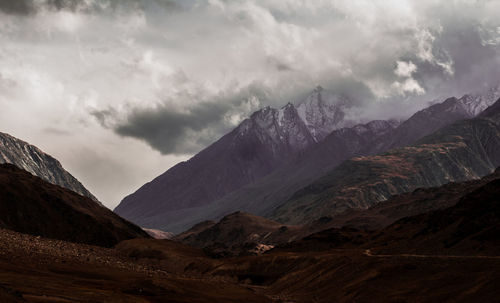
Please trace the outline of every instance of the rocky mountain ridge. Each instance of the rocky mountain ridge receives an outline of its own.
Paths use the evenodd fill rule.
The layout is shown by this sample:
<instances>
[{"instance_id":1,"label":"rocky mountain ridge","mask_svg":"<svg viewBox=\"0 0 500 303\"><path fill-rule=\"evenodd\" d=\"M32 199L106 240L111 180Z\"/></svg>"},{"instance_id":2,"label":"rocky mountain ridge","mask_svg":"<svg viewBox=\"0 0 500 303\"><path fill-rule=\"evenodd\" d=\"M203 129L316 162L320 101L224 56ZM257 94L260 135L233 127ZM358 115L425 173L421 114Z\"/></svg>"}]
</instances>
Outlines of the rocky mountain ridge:
<instances>
[{"instance_id":1,"label":"rocky mountain ridge","mask_svg":"<svg viewBox=\"0 0 500 303\"><path fill-rule=\"evenodd\" d=\"M63 168L60 162L51 156L45 153L35 146L14 137L5 133L0 133L0 163L9 163L14 165L39 177L48 182L64 187L84 196L88 197L95 201L99 200L82 185L79 181Z\"/></svg>"}]
</instances>

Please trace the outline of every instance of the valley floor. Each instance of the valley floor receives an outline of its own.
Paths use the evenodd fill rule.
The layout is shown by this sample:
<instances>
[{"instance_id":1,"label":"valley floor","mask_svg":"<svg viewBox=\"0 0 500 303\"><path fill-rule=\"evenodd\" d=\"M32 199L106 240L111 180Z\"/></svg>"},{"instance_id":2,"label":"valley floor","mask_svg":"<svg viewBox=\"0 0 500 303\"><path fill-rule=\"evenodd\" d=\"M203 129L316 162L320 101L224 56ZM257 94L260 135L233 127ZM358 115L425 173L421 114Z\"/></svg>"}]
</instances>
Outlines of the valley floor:
<instances>
[{"instance_id":1,"label":"valley floor","mask_svg":"<svg viewBox=\"0 0 500 303\"><path fill-rule=\"evenodd\" d=\"M212 259L205 256L199 251L175 242L163 240L141 239L122 242L116 248L110 249L36 237L0 229L0 302L343 302L493 302L500 294L497 282L500 278L500 256L489 256L427 255L377 252L377 248L330 249L304 252L289 250L277 250L263 255L223 259Z\"/></svg>"}]
</instances>

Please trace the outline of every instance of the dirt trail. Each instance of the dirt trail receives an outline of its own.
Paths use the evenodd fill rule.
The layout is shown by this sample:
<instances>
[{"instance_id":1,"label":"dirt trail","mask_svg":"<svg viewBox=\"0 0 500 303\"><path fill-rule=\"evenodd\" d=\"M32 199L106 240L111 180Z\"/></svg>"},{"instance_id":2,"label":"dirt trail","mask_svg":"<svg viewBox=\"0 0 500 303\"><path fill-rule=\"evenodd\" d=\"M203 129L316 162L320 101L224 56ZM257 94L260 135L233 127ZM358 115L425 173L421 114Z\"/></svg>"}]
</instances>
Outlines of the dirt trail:
<instances>
[{"instance_id":1,"label":"dirt trail","mask_svg":"<svg viewBox=\"0 0 500 303\"><path fill-rule=\"evenodd\" d=\"M364 255L369 257L384 258L398 257L417 258L443 258L447 259L454 258L458 259L462 258L467 259L500 259L500 256L485 256L479 255L475 256L447 255L433 255L411 254L373 254L370 249L366 249L363 253Z\"/></svg>"}]
</instances>

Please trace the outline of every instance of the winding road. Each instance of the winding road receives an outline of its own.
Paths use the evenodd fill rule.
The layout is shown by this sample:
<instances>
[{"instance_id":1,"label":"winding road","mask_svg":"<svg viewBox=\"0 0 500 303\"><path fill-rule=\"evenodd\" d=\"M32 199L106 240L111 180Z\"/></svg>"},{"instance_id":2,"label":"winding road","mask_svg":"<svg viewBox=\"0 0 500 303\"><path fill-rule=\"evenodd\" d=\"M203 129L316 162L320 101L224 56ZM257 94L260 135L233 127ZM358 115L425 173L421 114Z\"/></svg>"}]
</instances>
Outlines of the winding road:
<instances>
[{"instance_id":1,"label":"winding road","mask_svg":"<svg viewBox=\"0 0 500 303\"><path fill-rule=\"evenodd\" d=\"M363 253L364 255L369 257L384 258L398 257L417 258L446 258L444 259L452 258L461 259L459 258L466 259L500 259L500 256L487 256L479 255L475 256L445 255L433 255L411 254L373 254L370 249L366 249Z\"/></svg>"}]
</instances>

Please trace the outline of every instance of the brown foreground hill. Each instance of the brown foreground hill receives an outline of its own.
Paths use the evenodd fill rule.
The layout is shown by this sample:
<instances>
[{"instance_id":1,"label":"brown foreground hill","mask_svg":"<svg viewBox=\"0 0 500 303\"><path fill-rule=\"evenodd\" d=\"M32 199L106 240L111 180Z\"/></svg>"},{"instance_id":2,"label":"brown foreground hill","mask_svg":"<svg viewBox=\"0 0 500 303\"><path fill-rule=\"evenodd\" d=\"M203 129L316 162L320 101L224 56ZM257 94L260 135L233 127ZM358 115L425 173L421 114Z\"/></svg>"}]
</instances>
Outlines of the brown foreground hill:
<instances>
[{"instance_id":1,"label":"brown foreground hill","mask_svg":"<svg viewBox=\"0 0 500 303\"><path fill-rule=\"evenodd\" d=\"M142 229L120 217L95 201L65 188L49 183L11 164L0 164L0 227L24 233L50 238L109 247L114 245L123 240L139 237L150 237Z\"/></svg>"}]
</instances>

